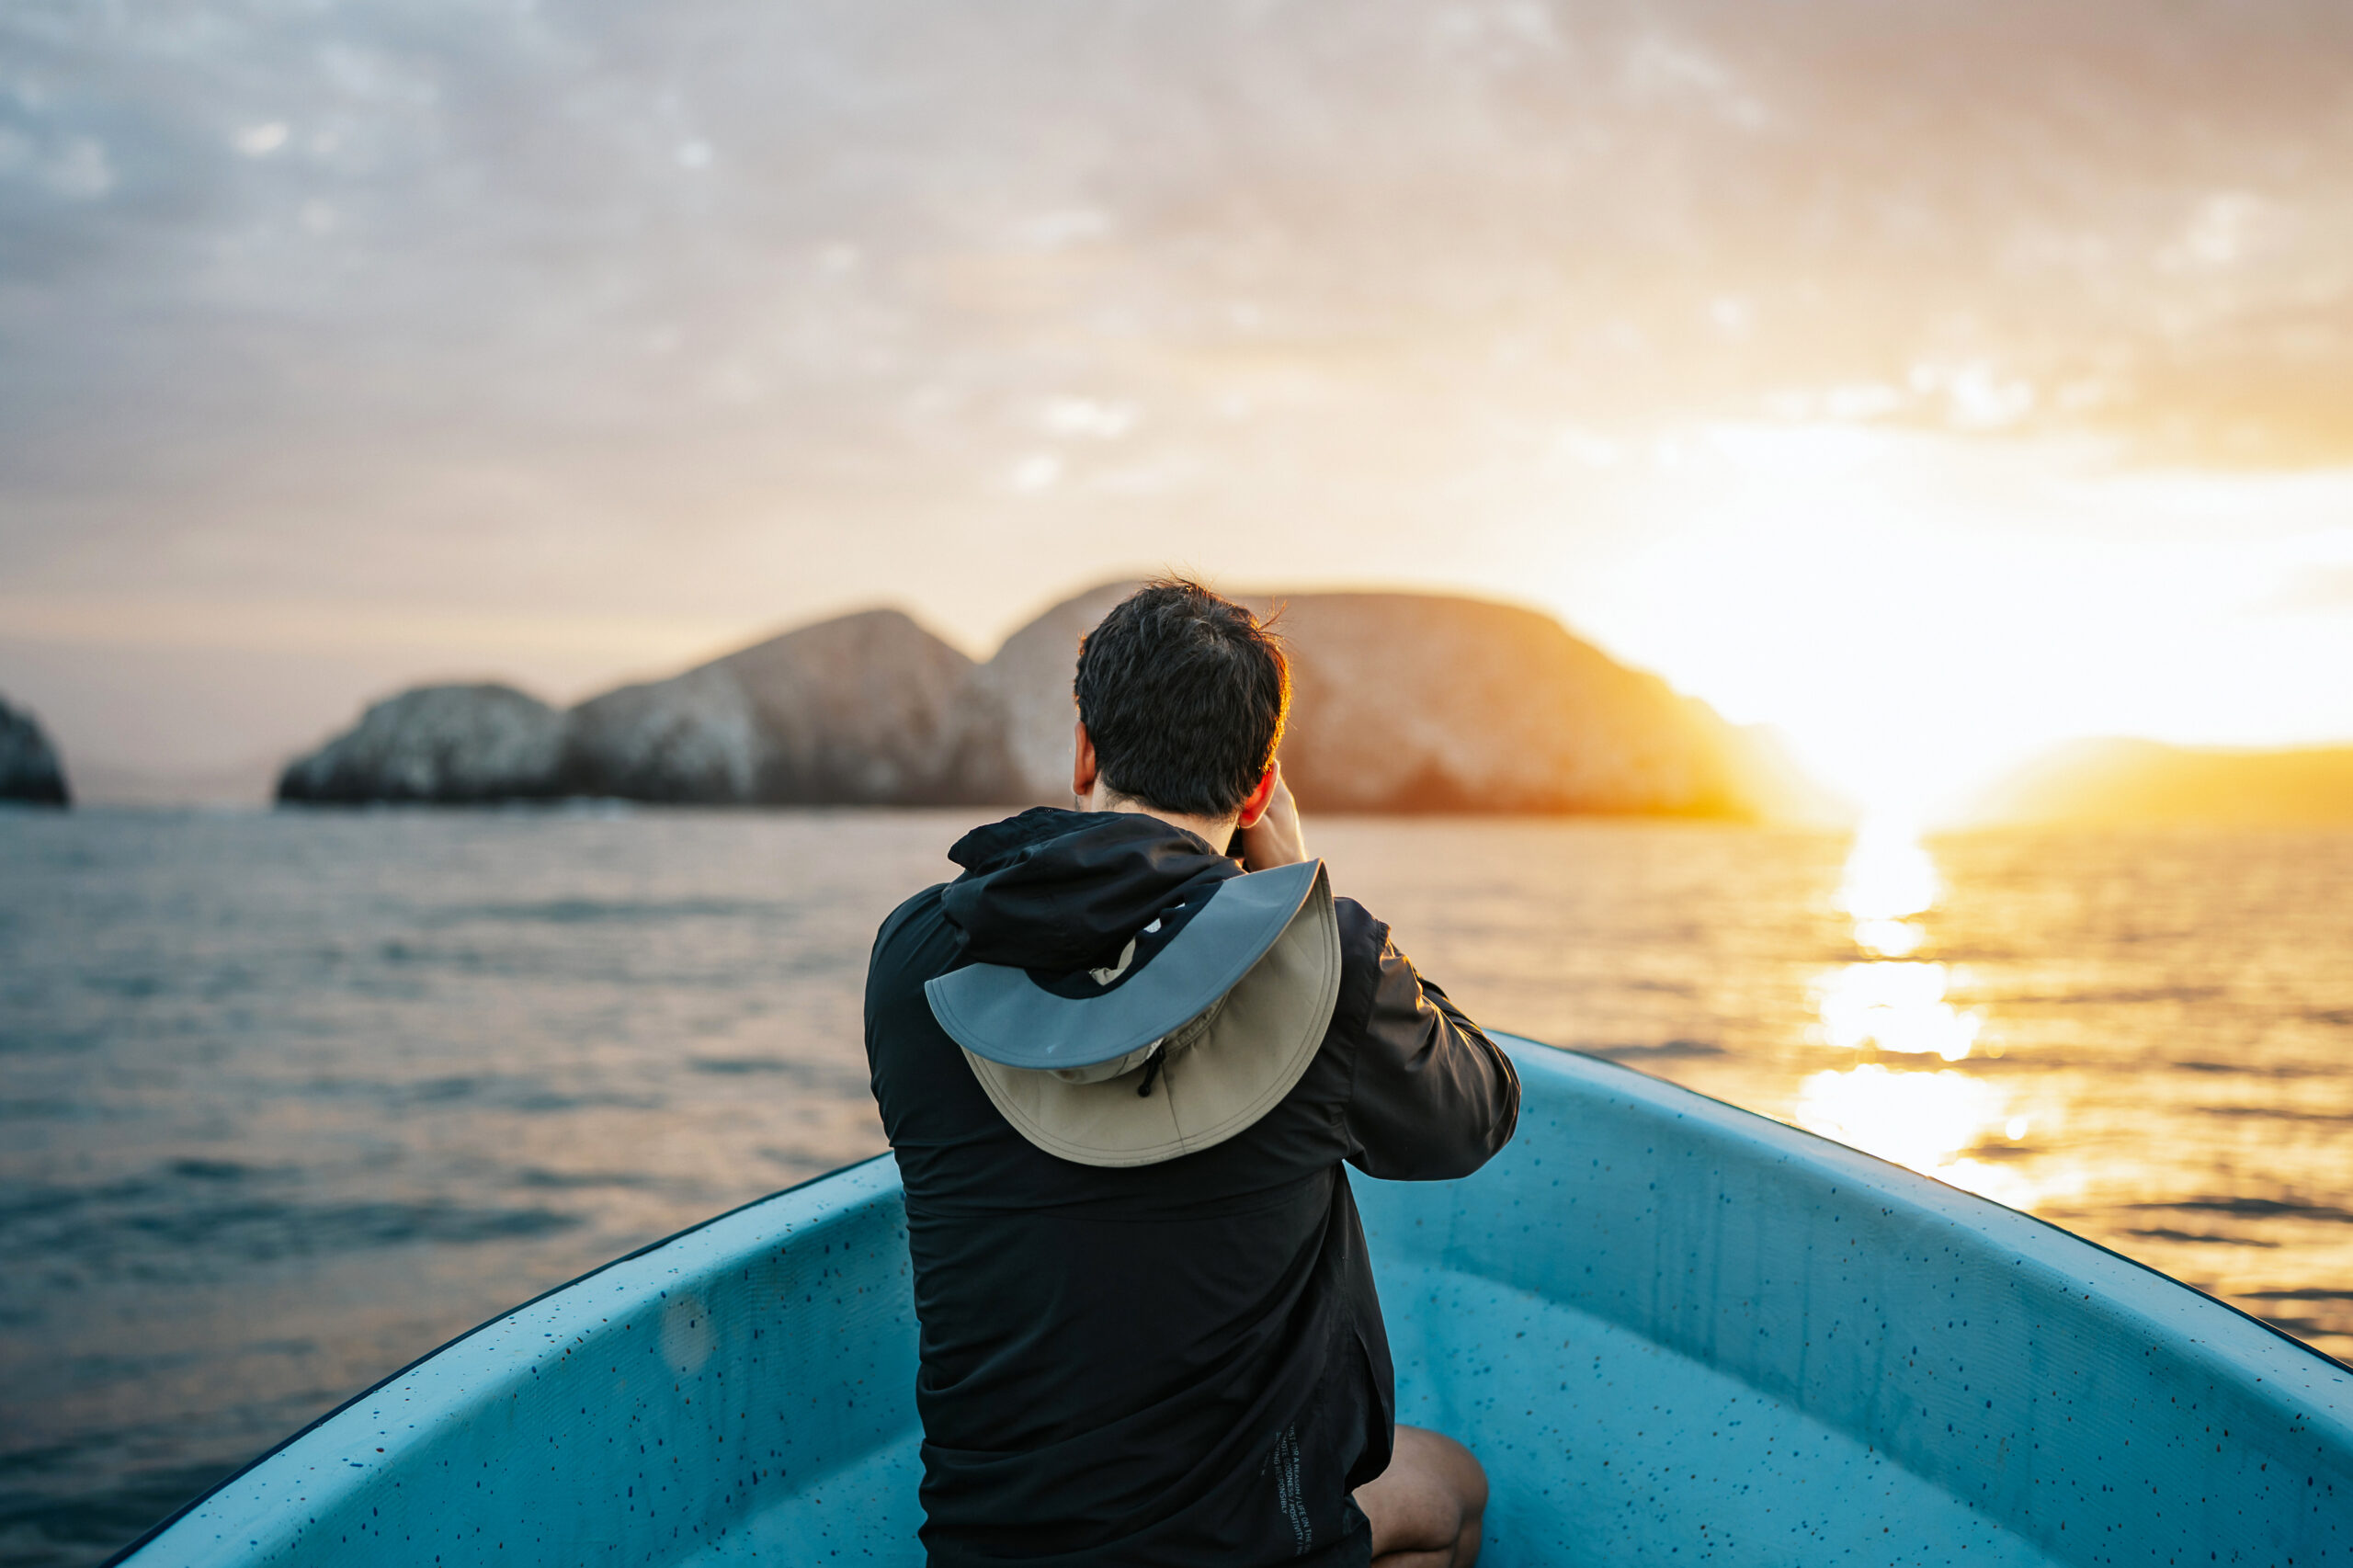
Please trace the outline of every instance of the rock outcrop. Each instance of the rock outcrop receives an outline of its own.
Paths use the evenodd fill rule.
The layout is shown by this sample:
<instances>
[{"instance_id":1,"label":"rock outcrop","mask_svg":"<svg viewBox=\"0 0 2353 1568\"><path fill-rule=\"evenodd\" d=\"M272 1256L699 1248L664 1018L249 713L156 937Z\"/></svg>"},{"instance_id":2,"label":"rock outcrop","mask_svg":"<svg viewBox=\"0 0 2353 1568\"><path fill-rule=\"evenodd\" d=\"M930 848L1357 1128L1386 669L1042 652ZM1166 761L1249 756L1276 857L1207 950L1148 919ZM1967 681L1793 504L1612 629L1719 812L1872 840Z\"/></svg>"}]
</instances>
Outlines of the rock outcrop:
<instances>
[{"instance_id":1,"label":"rock outcrop","mask_svg":"<svg viewBox=\"0 0 2353 1568\"><path fill-rule=\"evenodd\" d=\"M495 685L423 687L371 706L357 728L285 769L278 799L299 803L432 802L436 804L593 796L679 804L914 804L1012 799L1019 792L994 708L975 690L972 662L897 610L848 615L784 634L666 679L623 687L562 712L514 688Z\"/></svg>"},{"instance_id":2,"label":"rock outcrop","mask_svg":"<svg viewBox=\"0 0 2353 1568\"><path fill-rule=\"evenodd\" d=\"M976 712L972 662L897 610L877 610L833 619L779 636L665 681L631 687L585 701L571 714L562 778L567 792L653 801L716 803L941 803L1006 799L1013 790L1002 736Z\"/></svg>"},{"instance_id":3,"label":"rock outcrop","mask_svg":"<svg viewBox=\"0 0 2353 1568\"><path fill-rule=\"evenodd\" d=\"M1249 598L1275 625L1291 653L1295 702L1281 753L1286 778L1307 810L1376 812L1607 812L1746 817L1766 814L1755 787L1767 770L1748 759L1749 744L1704 704L1678 696L1657 676L1626 668L1536 611L1460 597L1403 594L1317 594ZM1079 641L1131 585L1098 587L1053 608L1011 638L979 679L999 708L1028 800L1067 800L1071 745L1071 670Z\"/></svg>"},{"instance_id":4,"label":"rock outcrop","mask_svg":"<svg viewBox=\"0 0 2353 1568\"><path fill-rule=\"evenodd\" d=\"M1058 804L1069 804L1074 756L1075 662L1082 640L1137 585L1132 581L1103 585L1054 606L1013 633L973 677L975 720L1002 737L1010 774L1003 799Z\"/></svg>"},{"instance_id":5,"label":"rock outcrop","mask_svg":"<svg viewBox=\"0 0 2353 1568\"><path fill-rule=\"evenodd\" d=\"M1295 718L1284 748L1285 771L1302 803L1319 810L1385 812L1614 812L1722 816L1742 814L1713 711L1677 697L1660 678L1623 667L1536 611L1463 599L1400 595L1299 596L1283 606L1279 624L1294 652Z\"/></svg>"},{"instance_id":6,"label":"rock outcrop","mask_svg":"<svg viewBox=\"0 0 2353 1568\"><path fill-rule=\"evenodd\" d=\"M1095 588L1046 610L979 666L897 610L867 611L794 631L666 679L622 687L560 713L506 687L430 687L375 705L357 730L287 768L279 797L291 801L472 801L583 796L705 804L983 804L1069 800L1074 667L1079 642L1133 585ZM1461 598L1402 594L1324 594L1260 600L1292 651L1296 703L1282 753L1287 778L1310 811L1643 813L1739 817L1778 815L1803 785L1783 758L1653 676L1624 667L1535 611Z\"/></svg>"},{"instance_id":7,"label":"rock outcrop","mask_svg":"<svg viewBox=\"0 0 2353 1568\"><path fill-rule=\"evenodd\" d=\"M277 795L281 801L325 804L383 802L473 803L554 795L564 728L563 714L526 693L500 684L436 686L414 689L370 705L356 728L286 767Z\"/></svg>"},{"instance_id":8,"label":"rock outcrop","mask_svg":"<svg viewBox=\"0 0 2353 1568\"><path fill-rule=\"evenodd\" d=\"M70 794L57 753L34 716L0 699L0 801L62 807L70 805Z\"/></svg>"}]
</instances>

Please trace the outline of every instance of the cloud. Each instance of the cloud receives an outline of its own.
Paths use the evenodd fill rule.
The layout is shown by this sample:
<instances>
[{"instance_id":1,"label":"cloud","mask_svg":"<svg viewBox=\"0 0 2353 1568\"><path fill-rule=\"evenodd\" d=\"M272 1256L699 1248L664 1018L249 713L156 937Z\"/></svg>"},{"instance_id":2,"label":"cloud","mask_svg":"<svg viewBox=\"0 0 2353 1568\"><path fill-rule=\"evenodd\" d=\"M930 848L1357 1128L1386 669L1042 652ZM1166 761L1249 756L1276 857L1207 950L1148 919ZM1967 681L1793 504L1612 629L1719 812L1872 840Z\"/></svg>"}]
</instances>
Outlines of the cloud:
<instances>
[{"instance_id":1,"label":"cloud","mask_svg":"<svg viewBox=\"0 0 2353 1568\"><path fill-rule=\"evenodd\" d=\"M90 135L67 134L50 137L45 144L21 130L0 128L0 179L13 179L46 194L71 202L88 202L103 198L115 187L116 177L103 142Z\"/></svg>"},{"instance_id":2,"label":"cloud","mask_svg":"<svg viewBox=\"0 0 2353 1568\"><path fill-rule=\"evenodd\" d=\"M200 366L229 351L271 419L384 426L421 385L502 426L690 423L706 400L785 414L804 398L881 409L942 362L1017 398L1105 360L1110 328L1134 398L1165 388L1245 305L1290 355L1426 385L1434 402L1542 400L1586 424L1736 415L1949 366L1939 389L1871 415L1965 430L2107 429L2155 454L2236 461L2337 461L2353 450L2352 399L2320 395L2353 345L2353 200L2328 174L2353 155L2332 85L2353 61L2353 24L2327 0L2187 10L2115 0L2073 7L1822 0L1804 18L1677 0L1649 6L1365 4L1341 18L1245 3L1102 8L1046 0L992 10L918 0L882 17L819 2L547 8L362 0L315 13L224 4L118 26L91 12L5 23L17 85L0 124L11 278L38 287L0 312L20 396L51 378L114 374L135 423L204 426ZM127 295L162 357L67 369ZM645 377L631 347L682 322L722 363ZM821 249L877 262L819 302L795 265Z\"/></svg>"},{"instance_id":3,"label":"cloud","mask_svg":"<svg viewBox=\"0 0 2353 1568\"><path fill-rule=\"evenodd\" d=\"M283 120L258 123L242 128L231 137L232 145L239 152L251 158L266 157L286 145L290 129Z\"/></svg>"},{"instance_id":4,"label":"cloud","mask_svg":"<svg viewBox=\"0 0 2353 1568\"><path fill-rule=\"evenodd\" d=\"M2353 563L2311 565L2298 568L2276 595L2257 607L2257 612L2283 612L2292 614L2353 614Z\"/></svg>"},{"instance_id":5,"label":"cloud","mask_svg":"<svg viewBox=\"0 0 2353 1568\"><path fill-rule=\"evenodd\" d=\"M17 594L563 602L565 615L767 617L754 605L880 591L822 574L862 549L892 570L955 576L958 544L1051 557L1082 506L1098 540L1314 518L1335 542L1427 522L1506 469L1599 483L1722 422L1824 422L1959 434L1988 443L2086 436L2156 464L2334 465L2353 458L2353 121L2341 113L2353 15L2339 0L2168 6L2154 0L1815 0L1798 9L1687 0L1373 0L1318 8L1243 0L905 0L884 8L837 1L347 0L331 7L199 0L166 9L0 7L0 577Z\"/></svg>"}]
</instances>

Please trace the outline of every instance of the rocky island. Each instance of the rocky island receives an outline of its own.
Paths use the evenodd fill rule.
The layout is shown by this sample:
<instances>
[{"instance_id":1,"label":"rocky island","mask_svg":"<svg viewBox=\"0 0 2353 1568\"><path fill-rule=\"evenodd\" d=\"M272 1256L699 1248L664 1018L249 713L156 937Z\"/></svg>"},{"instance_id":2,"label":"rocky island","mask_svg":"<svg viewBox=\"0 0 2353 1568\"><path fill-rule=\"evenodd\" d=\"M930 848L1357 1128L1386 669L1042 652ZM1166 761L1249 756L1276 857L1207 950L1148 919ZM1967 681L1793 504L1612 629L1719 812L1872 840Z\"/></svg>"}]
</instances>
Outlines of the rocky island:
<instances>
[{"instance_id":1,"label":"rocky island","mask_svg":"<svg viewBox=\"0 0 2353 1568\"><path fill-rule=\"evenodd\" d=\"M0 801L63 807L70 804L70 794L57 753L33 714L13 707L0 698Z\"/></svg>"},{"instance_id":2,"label":"rocky island","mask_svg":"<svg viewBox=\"0 0 2353 1568\"><path fill-rule=\"evenodd\" d=\"M286 767L277 789L279 801L344 804L381 802L474 803L554 796L567 716L516 687L487 683L417 687L369 706L356 727Z\"/></svg>"},{"instance_id":3,"label":"rocky island","mask_svg":"<svg viewBox=\"0 0 2353 1568\"><path fill-rule=\"evenodd\" d=\"M1108 584L1049 608L978 665L898 610L869 610L796 630L663 680L620 687L561 711L505 685L448 686L415 689L370 706L355 728L286 768L278 798L293 802L430 801L454 803L585 796L699 804L970 804L1065 801L1070 770L1072 668L1079 641L1133 585ZM1292 655L1297 700L1280 756L1302 804L1312 811L1643 813L1747 819L1822 816L1824 805L1767 736L1735 728L1655 676L1620 665L1538 611L1459 597L1404 594L1255 596L1253 607L1272 616Z\"/></svg>"},{"instance_id":4,"label":"rocky island","mask_svg":"<svg viewBox=\"0 0 2353 1568\"><path fill-rule=\"evenodd\" d=\"M838 618L786 633L665 680L624 687L585 701L571 712L558 778L562 793L675 802L789 804L935 804L1013 799L1018 792L1006 767L1003 737L976 701L974 665L961 653L897 610L875 610Z\"/></svg>"}]
</instances>

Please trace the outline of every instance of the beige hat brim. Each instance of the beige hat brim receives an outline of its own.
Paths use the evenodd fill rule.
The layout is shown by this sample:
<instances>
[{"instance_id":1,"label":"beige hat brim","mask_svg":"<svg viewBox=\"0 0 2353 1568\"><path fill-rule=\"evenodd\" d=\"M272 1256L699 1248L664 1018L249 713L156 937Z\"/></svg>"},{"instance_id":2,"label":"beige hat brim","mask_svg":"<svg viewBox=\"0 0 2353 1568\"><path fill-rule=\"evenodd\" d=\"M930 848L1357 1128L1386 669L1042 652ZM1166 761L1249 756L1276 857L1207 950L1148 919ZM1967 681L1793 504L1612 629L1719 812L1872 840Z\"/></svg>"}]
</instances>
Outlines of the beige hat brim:
<instances>
[{"instance_id":1,"label":"beige hat brim","mask_svg":"<svg viewBox=\"0 0 2353 1568\"><path fill-rule=\"evenodd\" d=\"M1326 873L1319 867L1307 898L1267 952L1219 1002L1204 1031L1161 1063L1149 1094L1139 1094L1152 1065L1142 1064L1118 1076L1092 1084L1072 1083L1050 1071L1007 1066L965 1050L963 1054L993 1104L1029 1142L1062 1158L1098 1167L1126 1167L1159 1163L1216 1145L1250 1127L1279 1103L1304 1074L1326 1032L1336 1004L1341 967L1336 919Z\"/></svg>"}]
</instances>

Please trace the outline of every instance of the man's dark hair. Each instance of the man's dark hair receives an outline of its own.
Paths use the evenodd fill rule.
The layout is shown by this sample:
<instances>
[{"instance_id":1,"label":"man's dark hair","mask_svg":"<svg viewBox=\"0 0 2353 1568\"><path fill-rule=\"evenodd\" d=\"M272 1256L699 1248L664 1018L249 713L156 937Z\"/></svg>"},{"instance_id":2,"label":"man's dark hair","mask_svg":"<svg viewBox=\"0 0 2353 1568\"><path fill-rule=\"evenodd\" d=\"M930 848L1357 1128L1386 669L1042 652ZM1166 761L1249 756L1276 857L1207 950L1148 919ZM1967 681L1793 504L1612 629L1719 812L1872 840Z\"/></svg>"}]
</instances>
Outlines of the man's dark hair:
<instances>
[{"instance_id":1,"label":"man's dark hair","mask_svg":"<svg viewBox=\"0 0 2353 1568\"><path fill-rule=\"evenodd\" d=\"M1151 581L1114 608L1081 643L1075 684L1078 712L1093 742L1102 779L1109 790L1150 807L1192 816L1221 817L1237 809L1262 778L1281 736L1290 695L1288 662L1278 640L1250 611L1188 579Z\"/></svg>"}]
</instances>

